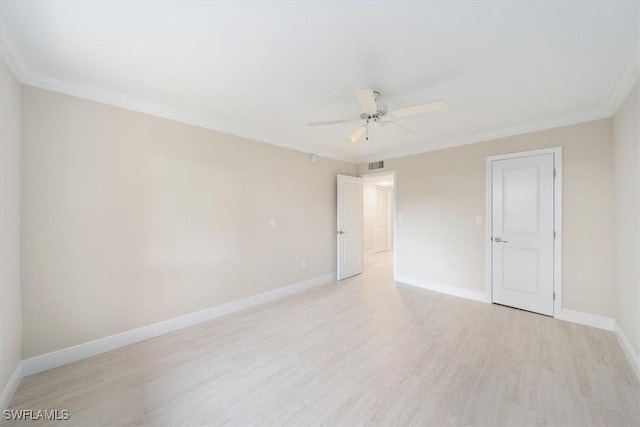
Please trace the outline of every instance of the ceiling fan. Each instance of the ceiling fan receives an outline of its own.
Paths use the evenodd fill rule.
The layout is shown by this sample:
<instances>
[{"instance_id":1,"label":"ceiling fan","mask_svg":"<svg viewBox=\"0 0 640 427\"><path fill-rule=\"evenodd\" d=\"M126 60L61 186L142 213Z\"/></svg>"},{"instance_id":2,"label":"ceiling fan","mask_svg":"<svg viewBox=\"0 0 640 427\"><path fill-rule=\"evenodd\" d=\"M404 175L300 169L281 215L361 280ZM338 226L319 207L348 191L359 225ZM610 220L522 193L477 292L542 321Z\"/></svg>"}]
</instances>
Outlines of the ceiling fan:
<instances>
[{"instance_id":1,"label":"ceiling fan","mask_svg":"<svg viewBox=\"0 0 640 427\"><path fill-rule=\"evenodd\" d=\"M448 105L447 101L442 99L428 102L409 107L388 111L386 103L382 100L379 92L368 89L359 89L354 92L356 99L360 106L362 113L355 118L349 119L315 122L309 123L308 126L320 126L341 124L359 121L364 122L350 136L348 141L355 142L364 136L367 141L368 137L369 128L380 126L385 127L388 125L410 132L415 133L413 130L388 119L391 118L402 118L434 111L441 111L446 109Z\"/></svg>"}]
</instances>

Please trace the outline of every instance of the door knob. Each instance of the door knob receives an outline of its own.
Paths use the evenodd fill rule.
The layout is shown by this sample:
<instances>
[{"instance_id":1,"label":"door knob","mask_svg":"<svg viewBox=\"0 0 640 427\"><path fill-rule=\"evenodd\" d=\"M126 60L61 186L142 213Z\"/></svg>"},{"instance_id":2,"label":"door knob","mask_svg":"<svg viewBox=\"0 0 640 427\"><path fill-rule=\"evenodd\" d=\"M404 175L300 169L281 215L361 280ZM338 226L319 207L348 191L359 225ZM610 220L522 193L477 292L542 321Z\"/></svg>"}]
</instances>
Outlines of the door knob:
<instances>
[{"instance_id":1,"label":"door knob","mask_svg":"<svg viewBox=\"0 0 640 427\"><path fill-rule=\"evenodd\" d=\"M337 234L341 235L339 234L344 234L347 232L343 231L339 230L338 232L337 230Z\"/></svg>"},{"instance_id":2,"label":"door knob","mask_svg":"<svg viewBox=\"0 0 640 427\"><path fill-rule=\"evenodd\" d=\"M500 237L496 237L495 239L494 237L494 241L498 243L502 242L503 243L508 243L508 241L504 240L503 241Z\"/></svg>"}]
</instances>

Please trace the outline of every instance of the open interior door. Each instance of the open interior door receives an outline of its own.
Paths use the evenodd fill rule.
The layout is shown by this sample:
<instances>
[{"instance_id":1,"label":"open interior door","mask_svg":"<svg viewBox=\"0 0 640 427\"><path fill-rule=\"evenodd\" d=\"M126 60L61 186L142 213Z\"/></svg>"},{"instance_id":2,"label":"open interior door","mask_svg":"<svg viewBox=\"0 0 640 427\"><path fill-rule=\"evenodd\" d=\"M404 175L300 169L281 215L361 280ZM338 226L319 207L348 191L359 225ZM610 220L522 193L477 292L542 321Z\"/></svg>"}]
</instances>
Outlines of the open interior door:
<instances>
[{"instance_id":1,"label":"open interior door","mask_svg":"<svg viewBox=\"0 0 640 427\"><path fill-rule=\"evenodd\" d=\"M362 273L363 269L363 186L361 178L342 175L337 175L337 279L340 280Z\"/></svg>"}]
</instances>

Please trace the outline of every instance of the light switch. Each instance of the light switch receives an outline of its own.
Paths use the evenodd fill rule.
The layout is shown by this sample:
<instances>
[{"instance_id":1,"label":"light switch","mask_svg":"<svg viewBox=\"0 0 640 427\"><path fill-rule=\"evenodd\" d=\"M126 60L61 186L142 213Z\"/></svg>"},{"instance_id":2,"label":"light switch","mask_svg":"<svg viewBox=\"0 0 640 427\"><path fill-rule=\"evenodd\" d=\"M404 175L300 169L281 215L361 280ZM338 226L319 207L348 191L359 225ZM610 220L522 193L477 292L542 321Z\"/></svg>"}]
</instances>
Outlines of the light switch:
<instances>
[{"instance_id":1,"label":"light switch","mask_svg":"<svg viewBox=\"0 0 640 427\"><path fill-rule=\"evenodd\" d=\"M475 218L475 222L477 225L481 225L483 222L483 216L481 215L476 215Z\"/></svg>"}]
</instances>

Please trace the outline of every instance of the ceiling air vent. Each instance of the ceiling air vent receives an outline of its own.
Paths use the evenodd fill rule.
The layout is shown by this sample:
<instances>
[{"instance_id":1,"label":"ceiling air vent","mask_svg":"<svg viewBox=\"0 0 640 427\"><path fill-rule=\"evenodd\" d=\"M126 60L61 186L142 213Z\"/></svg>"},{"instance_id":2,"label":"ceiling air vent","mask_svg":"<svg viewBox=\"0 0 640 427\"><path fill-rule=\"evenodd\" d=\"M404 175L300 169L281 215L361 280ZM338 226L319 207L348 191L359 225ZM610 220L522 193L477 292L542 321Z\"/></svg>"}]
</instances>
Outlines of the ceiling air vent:
<instances>
[{"instance_id":1,"label":"ceiling air vent","mask_svg":"<svg viewBox=\"0 0 640 427\"><path fill-rule=\"evenodd\" d=\"M372 162L368 164L368 170L380 169L384 168L384 161L378 161L376 162Z\"/></svg>"}]
</instances>

